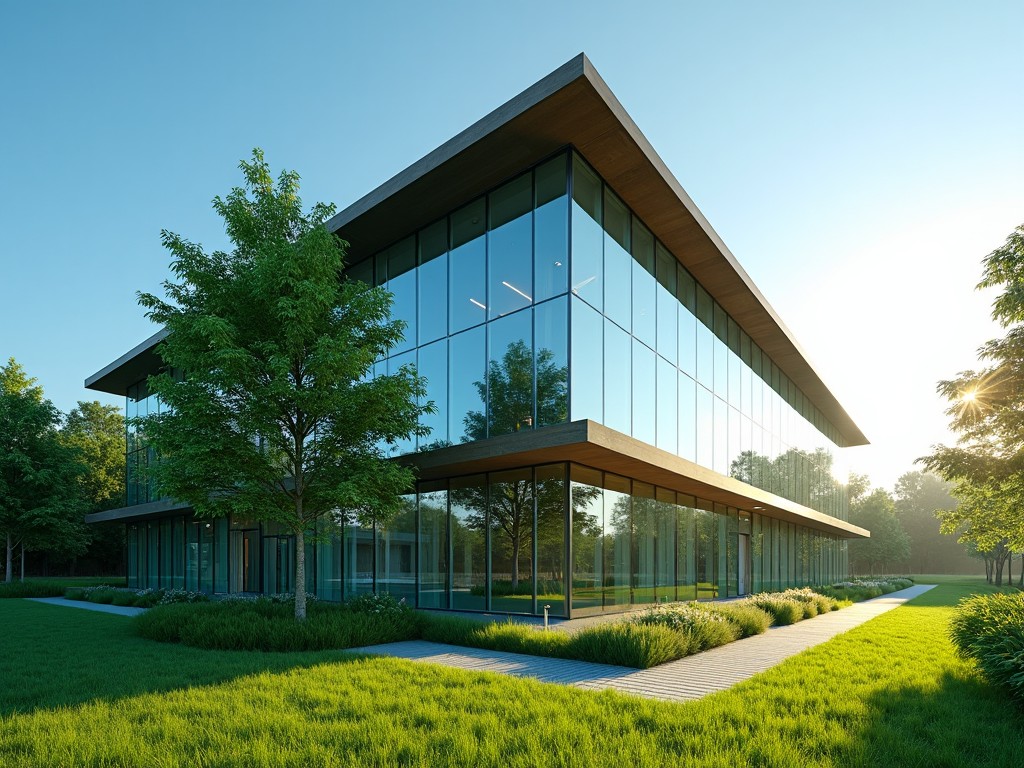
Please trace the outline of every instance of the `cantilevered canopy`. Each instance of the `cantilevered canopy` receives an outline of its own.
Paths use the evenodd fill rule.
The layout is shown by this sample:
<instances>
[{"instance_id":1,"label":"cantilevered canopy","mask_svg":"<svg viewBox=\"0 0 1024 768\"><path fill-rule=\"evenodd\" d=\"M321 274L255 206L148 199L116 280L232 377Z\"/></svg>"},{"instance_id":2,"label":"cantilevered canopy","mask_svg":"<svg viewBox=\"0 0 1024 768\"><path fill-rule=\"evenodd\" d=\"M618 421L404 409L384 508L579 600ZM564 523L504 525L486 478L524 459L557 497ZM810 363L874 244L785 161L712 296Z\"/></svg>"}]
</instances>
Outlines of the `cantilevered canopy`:
<instances>
[{"instance_id":1,"label":"cantilevered canopy","mask_svg":"<svg viewBox=\"0 0 1024 768\"><path fill-rule=\"evenodd\" d=\"M349 257L353 262L361 260L501 183L516 173L564 147L574 146L707 290L836 427L847 445L861 445L869 442L819 376L798 343L586 58L582 53L332 218L327 226L350 243Z\"/></svg>"}]
</instances>

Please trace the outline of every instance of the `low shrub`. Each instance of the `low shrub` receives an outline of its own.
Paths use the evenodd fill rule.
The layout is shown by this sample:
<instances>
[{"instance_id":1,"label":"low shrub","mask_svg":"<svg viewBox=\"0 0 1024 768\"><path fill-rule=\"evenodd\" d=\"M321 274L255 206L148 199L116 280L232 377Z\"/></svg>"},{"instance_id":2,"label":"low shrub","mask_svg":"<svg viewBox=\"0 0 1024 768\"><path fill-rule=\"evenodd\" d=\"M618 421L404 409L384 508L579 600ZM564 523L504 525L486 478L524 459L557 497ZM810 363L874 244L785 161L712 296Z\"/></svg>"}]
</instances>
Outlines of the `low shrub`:
<instances>
[{"instance_id":1,"label":"low shrub","mask_svg":"<svg viewBox=\"0 0 1024 768\"><path fill-rule=\"evenodd\" d=\"M670 603L652 607L629 619L628 622L636 625L659 626L667 627L683 636L688 644L686 655L722 645L736 640L742 634L739 625L722 613L707 609L704 605L697 603Z\"/></svg>"},{"instance_id":2,"label":"low shrub","mask_svg":"<svg viewBox=\"0 0 1024 768\"><path fill-rule=\"evenodd\" d=\"M99 585L101 586L87 587L83 589L83 599L89 602L100 604L111 604L116 594L119 590L117 588L105 585Z\"/></svg>"},{"instance_id":3,"label":"low shrub","mask_svg":"<svg viewBox=\"0 0 1024 768\"><path fill-rule=\"evenodd\" d=\"M206 593L181 589L169 589L163 591L163 594L157 604L164 605L179 603L209 602L210 598Z\"/></svg>"},{"instance_id":4,"label":"low shrub","mask_svg":"<svg viewBox=\"0 0 1024 768\"><path fill-rule=\"evenodd\" d=\"M804 602L789 598L783 597L781 593L760 593L747 598L752 604L770 614L775 625L789 625L803 619L805 615Z\"/></svg>"},{"instance_id":5,"label":"low shrub","mask_svg":"<svg viewBox=\"0 0 1024 768\"><path fill-rule=\"evenodd\" d=\"M1024 593L1016 592L974 596L961 601L955 610L949 626L950 636L960 656L975 660L985 677L992 683L1006 688L1018 704L1024 705Z\"/></svg>"},{"instance_id":6,"label":"low shrub","mask_svg":"<svg viewBox=\"0 0 1024 768\"><path fill-rule=\"evenodd\" d=\"M640 624L628 622L616 622L594 626L569 635L570 642L567 648L572 658L586 661L645 669L689 655L691 641L687 636L665 626Z\"/></svg>"},{"instance_id":7,"label":"low shrub","mask_svg":"<svg viewBox=\"0 0 1024 768\"><path fill-rule=\"evenodd\" d=\"M405 640L417 636L420 621L410 608L381 614L351 609L347 606L312 602L308 605L306 621L295 621L293 605L263 597L244 600L228 600L205 602L181 602L158 605L135 619L136 632L147 638L167 642L178 642L200 648L226 650L295 651L339 649Z\"/></svg>"},{"instance_id":8,"label":"low shrub","mask_svg":"<svg viewBox=\"0 0 1024 768\"><path fill-rule=\"evenodd\" d=\"M838 601L831 597L819 593L808 587L802 588L791 588L780 593L783 597L799 601L804 604L804 618L810 618L819 614L830 612L839 608Z\"/></svg>"},{"instance_id":9,"label":"low shrub","mask_svg":"<svg viewBox=\"0 0 1024 768\"><path fill-rule=\"evenodd\" d=\"M64 595L65 587L58 582L44 581L16 581L0 583L0 599L9 598L24 598L57 597Z\"/></svg>"},{"instance_id":10,"label":"low shrub","mask_svg":"<svg viewBox=\"0 0 1024 768\"><path fill-rule=\"evenodd\" d=\"M698 604L704 610L722 615L739 628L740 632L740 637L745 638L757 634L763 633L773 624L773 616L769 613L746 599L723 603L702 603Z\"/></svg>"}]
</instances>

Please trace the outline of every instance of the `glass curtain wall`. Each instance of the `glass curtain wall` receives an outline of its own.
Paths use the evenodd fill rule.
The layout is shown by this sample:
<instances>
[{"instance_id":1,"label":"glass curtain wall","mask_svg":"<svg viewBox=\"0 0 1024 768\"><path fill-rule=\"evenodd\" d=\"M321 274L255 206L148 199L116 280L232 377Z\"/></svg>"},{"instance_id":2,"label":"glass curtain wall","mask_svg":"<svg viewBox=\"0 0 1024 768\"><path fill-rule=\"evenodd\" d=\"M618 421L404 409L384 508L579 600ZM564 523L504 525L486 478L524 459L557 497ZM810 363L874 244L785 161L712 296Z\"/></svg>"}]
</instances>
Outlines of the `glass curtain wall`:
<instances>
[{"instance_id":1,"label":"glass curtain wall","mask_svg":"<svg viewBox=\"0 0 1024 768\"><path fill-rule=\"evenodd\" d=\"M388 593L420 608L542 614L546 605L553 616L594 614L673 600L713 599L804 584L833 583L846 575L846 542L826 534L579 465L561 463L420 483L417 494L405 495L401 511L385 526L365 527L352 520L326 521L311 534L306 553L308 592L335 602L368 592ZM138 589L178 587L212 593L274 593L294 590L294 536L276 524L225 518L204 522L177 515L127 525L127 585Z\"/></svg>"},{"instance_id":2,"label":"glass curtain wall","mask_svg":"<svg viewBox=\"0 0 1024 768\"><path fill-rule=\"evenodd\" d=\"M568 188L568 153L560 153L379 253L348 268L346 277L372 285L383 285L394 294L392 317L405 323L405 339L374 367L375 375L396 372L401 365L412 364L427 380L426 401L435 403L436 413L422 416L430 435L384 448L392 456L565 422L568 417L568 249L569 227Z\"/></svg>"},{"instance_id":3,"label":"glass curtain wall","mask_svg":"<svg viewBox=\"0 0 1024 768\"><path fill-rule=\"evenodd\" d=\"M642 223L578 154L573 152L571 208L571 420L590 419L729 476L839 518L847 519L846 482L835 479L833 451L843 442L836 429Z\"/></svg>"}]
</instances>

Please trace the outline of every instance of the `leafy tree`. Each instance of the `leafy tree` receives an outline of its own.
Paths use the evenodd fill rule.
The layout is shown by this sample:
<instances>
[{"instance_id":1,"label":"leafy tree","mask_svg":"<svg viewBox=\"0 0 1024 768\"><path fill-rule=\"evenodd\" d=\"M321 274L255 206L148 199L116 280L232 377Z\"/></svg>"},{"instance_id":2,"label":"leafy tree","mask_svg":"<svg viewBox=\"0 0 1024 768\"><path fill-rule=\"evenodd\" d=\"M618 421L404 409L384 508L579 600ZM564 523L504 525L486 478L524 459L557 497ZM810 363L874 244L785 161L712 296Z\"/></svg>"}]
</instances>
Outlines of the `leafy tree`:
<instances>
[{"instance_id":1,"label":"leafy tree","mask_svg":"<svg viewBox=\"0 0 1024 768\"><path fill-rule=\"evenodd\" d=\"M97 401L79 401L76 407L68 414L61 433L62 442L78 451L80 459L87 465L88 471L79 478L92 512L115 508L123 504L125 489L125 420L117 406L101 404Z\"/></svg>"},{"instance_id":2,"label":"leafy tree","mask_svg":"<svg viewBox=\"0 0 1024 768\"><path fill-rule=\"evenodd\" d=\"M954 539L941 533L937 512L952 510L958 503L951 495L952 485L933 473L912 471L904 474L898 479L894 489L896 515L910 539L910 556L901 570L914 573L955 573L974 569L973 561L964 547Z\"/></svg>"},{"instance_id":3,"label":"leafy tree","mask_svg":"<svg viewBox=\"0 0 1024 768\"><path fill-rule=\"evenodd\" d=\"M76 449L87 470L79 479L88 506L86 512L97 512L122 506L125 498L125 420L119 408L94 401L80 401L68 415L60 434L63 443ZM85 555L106 572L116 572L121 566L125 537L125 527L120 522L93 523L87 527L90 541ZM74 559L70 566L75 567Z\"/></svg>"},{"instance_id":4,"label":"leafy tree","mask_svg":"<svg viewBox=\"0 0 1024 768\"><path fill-rule=\"evenodd\" d=\"M850 522L871 531L871 538L851 541L849 545L849 555L852 569L856 572L862 572L865 567L870 574L874 574L876 566L884 570L887 565L906 559L910 550L909 538L895 515L895 507L892 497L884 489L877 489L859 498L850 508Z\"/></svg>"},{"instance_id":5,"label":"leafy tree","mask_svg":"<svg viewBox=\"0 0 1024 768\"><path fill-rule=\"evenodd\" d=\"M58 430L62 415L43 395L43 391L14 359L10 358L5 366L0 366L0 529L6 543L5 581L12 581L14 551L20 547L23 573L26 550L44 550L74 554L83 550L88 539L82 518L85 506L78 482L85 470L75 449L63 444Z\"/></svg>"},{"instance_id":6,"label":"leafy tree","mask_svg":"<svg viewBox=\"0 0 1024 768\"><path fill-rule=\"evenodd\" d=\"M1011 511L1015 506L1019 509L1020 489L1024 484L1024 224L1010 234L1003 246L990 253L983 261L983 276L977 287L1000 289L993 305L992 316L1006 332L1004 336L987 342L977 351L984 368L962 372L952 379L939 382L937 389L949 402L950 427L957 435L956 446L933 446L932 453L918 460L929 470L956 484L953 493L963 508L961 513L966 531L959 537L995 557L996 579L1001 580L1003 549L1020 547L1015 519ZM957 515L940 515L943 532L953 533L958 527L951 522ZM996 548L988 551L985 542Z\"/></svg>"},{"instance_id":7,"label":"leafy tree","mask_svg":"<svg viewBox=\"0 0 1024 768\"><path fill-rule=\"evenodd\" d=\"M149 317L170 331L157 350L167 367L185 374L150 376L149 387L168 408L142 423L160 458L153 470L161 493L192 505L199 517L236 516L277 522L295 537L295 619L305 619L305 540L318 521L349 513L365 525L384 522L401 508L400 494L414 486L412 469L385 459L382 447L424 433L417 418L434 406L415 404L425 393L423 382L410 367L388 376L369 377L373 363L402 338L403 323L390 320L391 296L384 290L342 277L346 245L324 227L334 207L318 203L307 214L302 211L297 173L284 171L275 183L261 151L256 149L250 162L240 163L245 185L213 200L213 208L223 219L233 250L212 252L164 230L162 242L172 255L171 269L178 282L165 281L166 301L148 293L138 296Z\"/></svg>"},{"instance_id":8,"label":"leafy tree","mask_svg":"<svg viewBox=\"0 0 1024 768\"><path fill-rule=\"evenodd\" d=\"M964 480L957 483L952 490L952 494L959 503L953 508L936 512L940 522L940 531L945 534L956 535L961 543L974 547L984 558L988 580L1001 586L1003 578L1003 570L1013 550L1024 551L1024 518L1019 511L1024 501L1024 489L1016 478L1010 480L977 484Z\"/></svg>"}]
</instances>

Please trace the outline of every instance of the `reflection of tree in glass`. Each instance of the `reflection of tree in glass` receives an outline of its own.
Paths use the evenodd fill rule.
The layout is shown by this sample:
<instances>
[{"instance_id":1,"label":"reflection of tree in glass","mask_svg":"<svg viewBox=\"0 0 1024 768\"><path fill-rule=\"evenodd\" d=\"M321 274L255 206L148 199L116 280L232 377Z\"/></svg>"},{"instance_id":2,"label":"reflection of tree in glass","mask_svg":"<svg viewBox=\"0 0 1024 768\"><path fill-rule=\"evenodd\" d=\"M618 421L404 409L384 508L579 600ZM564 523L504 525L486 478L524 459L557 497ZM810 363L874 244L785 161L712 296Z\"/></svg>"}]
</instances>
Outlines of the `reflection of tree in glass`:
<instances>
[{"instance_id":1,"label":"reflection of tree in glass","mask_svg":"<svg viewBox=\"0 0 1024 768\"><path fill-rule=\"evenodd\" d=\"M533 378L534 358L530 347L522 340L517 340L508 346L501 360L491 360L488 366L486 382L480 381L474 383L482 402L488 403L486 415L481 411L469 411L464 419L465 431L463 442L534 428L534 382ZM537 420L541 426L563 422L567 419L567 366L557 366L554 353L547 349L539 349L536 359L536 404Z\"/></svg>"},{"instance_id":2,"label":"reflection of tree in glass","mask_svg":"<svg viewBox=\"0 0 1024 768\"><path fill-rule=\"evenodd\" d=\"M744 451L733 461L730 470L731 476L756 487L784 496L812 508L823 511L836 511L836 502L843 485L832 475L833 457L827 449L819 448L809 452L791 448L774 459L752 451Z\"/></svg>"}]
</instances>

